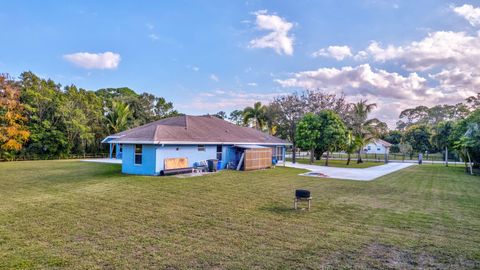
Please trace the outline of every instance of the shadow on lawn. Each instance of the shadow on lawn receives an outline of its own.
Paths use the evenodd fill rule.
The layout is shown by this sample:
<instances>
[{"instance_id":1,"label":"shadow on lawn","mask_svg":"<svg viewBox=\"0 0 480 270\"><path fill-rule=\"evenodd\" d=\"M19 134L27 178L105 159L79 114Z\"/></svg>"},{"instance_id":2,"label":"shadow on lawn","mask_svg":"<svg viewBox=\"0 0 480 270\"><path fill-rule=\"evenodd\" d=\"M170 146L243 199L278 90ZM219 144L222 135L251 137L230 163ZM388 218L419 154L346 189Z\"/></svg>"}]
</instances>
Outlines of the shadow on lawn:
<instances>
[{"instance_id":1,"label":"shadow on lawn","mask_svg":"<svg viewBox=\"0 0 480 270\"><path fill-rule=\"evenodd\" d=\"M301 213L306 212L308 213L308 211L302 211L307 209L302 209L305 207L301 206L300 205L299 210L295 210L293 207L293 201L291 206L282 205L281 203L275 204L271 204L264 206L260 207L259 210L276 214L289 215L297 213Z\"/></svg>"}]
</instances>

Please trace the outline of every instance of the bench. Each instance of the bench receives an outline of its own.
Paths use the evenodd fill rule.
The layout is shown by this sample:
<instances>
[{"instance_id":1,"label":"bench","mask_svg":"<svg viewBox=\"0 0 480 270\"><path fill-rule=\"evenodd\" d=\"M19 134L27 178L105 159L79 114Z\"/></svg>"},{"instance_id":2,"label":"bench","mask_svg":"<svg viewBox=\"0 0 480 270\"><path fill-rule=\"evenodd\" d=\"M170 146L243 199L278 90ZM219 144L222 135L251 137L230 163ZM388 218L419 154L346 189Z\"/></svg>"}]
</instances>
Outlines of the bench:
<instances>
[{"instance_id":1,"label":"bench","mask_svg":"<svg viewBox=\"0 0 480 270\"><path fill-rule=\"evenodd\" d=\"M194 168L192 167L187 167L185 168L181 168L171 169L161 170L160 173L161 176L171 175L187 173L192 173Z\"/></svg>"}]
</instances>

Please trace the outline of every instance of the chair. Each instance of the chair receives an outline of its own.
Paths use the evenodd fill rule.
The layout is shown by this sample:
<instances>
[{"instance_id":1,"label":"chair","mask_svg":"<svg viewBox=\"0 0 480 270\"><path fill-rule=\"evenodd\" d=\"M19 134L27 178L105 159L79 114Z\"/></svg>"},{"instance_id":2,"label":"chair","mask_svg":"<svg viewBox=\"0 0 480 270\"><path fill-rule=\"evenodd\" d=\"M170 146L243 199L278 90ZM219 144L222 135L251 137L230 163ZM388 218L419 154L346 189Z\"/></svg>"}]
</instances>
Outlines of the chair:
<instances>
[{"instance_id":1,"label":"chair","mask_svg":"<svg viewBox=\"0 0 480 270\"><path fill-rule=\"evenodd\" d=\"M196 162L194 166L194 169L198 172L203 172L208 170L208 164L206 160L203 161L197 162Z\"/></svg>"}]
</instances>

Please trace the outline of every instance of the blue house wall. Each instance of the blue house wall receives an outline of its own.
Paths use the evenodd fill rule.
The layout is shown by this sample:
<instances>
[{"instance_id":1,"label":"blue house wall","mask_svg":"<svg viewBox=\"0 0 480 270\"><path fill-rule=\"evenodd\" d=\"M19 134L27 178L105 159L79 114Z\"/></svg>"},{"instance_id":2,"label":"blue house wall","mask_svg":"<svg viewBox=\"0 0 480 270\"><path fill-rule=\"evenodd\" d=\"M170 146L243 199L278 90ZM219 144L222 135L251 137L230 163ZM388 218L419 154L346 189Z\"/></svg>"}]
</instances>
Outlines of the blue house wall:
<instances>
[{"instance_id":1,"label":"blue house wall","mask_svg":"<svg viewBox=\"0 0 480 270\"><path fill-rule=\"evenodd\" d=\"M194 163L210 159L216 159L216 145L205 145L205 151L198 151L198 145L167 145L163 146L158 146L156 153L156 169L157 173L164 169L164 158L188 158L188 167L193 167Z\"/></svg>"},{"instance_id":2,"label":"blue house wall","mask_svg":"<svg viewBox=\"0 0 480 270\"><path fill-rule=\"evenodd\" d=\"M142 148L142 164L137 165L133 163L135 158L134 156L135 146L134 144L123 144L122 163L122 173L130 174L147 175L154 175L158 173L156 170L156 151L157 145L151 145L145 144Z\"/></svg>"},{"instance_id":3,"label":"blue house wall","mask_svg":"<svg viewBox=\"0 0 480 270\"><path fill-rule=\"evenodd\" d=\"M142 164L138 165L134 164L135 154L134 156L135 144L123 144L123 153L119 153L120 147L117 145L117 157L122 159L122 172L128 174L151 175L158 175L164 168L164 158L188 158L188 167L193 167L195 162L218 158L217 157L217 145L205 145L205 151L198 151L198 145L158 145L144 144L142 148ZM235 165L239 160L240 156L233 145L222 145L222 169L226 168L226 164L232 161ZM285 161L285 146L282 146L283 152L283 158Z\"/></svg>"}]
</instances>

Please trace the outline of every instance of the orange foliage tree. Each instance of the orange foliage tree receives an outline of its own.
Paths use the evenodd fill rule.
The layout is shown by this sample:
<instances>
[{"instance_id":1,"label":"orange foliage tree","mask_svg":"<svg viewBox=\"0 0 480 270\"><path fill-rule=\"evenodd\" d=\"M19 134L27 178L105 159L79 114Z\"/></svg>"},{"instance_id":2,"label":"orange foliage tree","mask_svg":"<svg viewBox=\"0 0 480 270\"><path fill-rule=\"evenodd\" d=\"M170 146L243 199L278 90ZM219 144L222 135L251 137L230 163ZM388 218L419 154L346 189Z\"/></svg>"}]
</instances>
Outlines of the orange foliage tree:
<instances>
[{"instance_id":1,"label":"orange foliage tree","mask_svg":"<svg viewBox=\"0 0 480 270\"><path fill-rule=\"evenodd\" d=\"M11 152L19 151L27 141L30 135L25 126L26 118L24 115L24 108L20 101L20 91L13 81L9 80L7 75L0 74L0 154L13 153Z\"/></svg>"}]
</instances>

